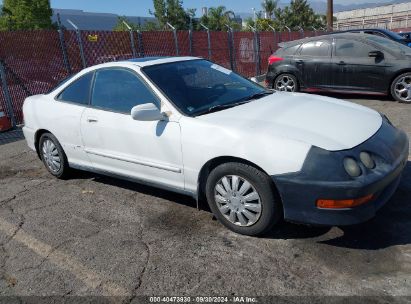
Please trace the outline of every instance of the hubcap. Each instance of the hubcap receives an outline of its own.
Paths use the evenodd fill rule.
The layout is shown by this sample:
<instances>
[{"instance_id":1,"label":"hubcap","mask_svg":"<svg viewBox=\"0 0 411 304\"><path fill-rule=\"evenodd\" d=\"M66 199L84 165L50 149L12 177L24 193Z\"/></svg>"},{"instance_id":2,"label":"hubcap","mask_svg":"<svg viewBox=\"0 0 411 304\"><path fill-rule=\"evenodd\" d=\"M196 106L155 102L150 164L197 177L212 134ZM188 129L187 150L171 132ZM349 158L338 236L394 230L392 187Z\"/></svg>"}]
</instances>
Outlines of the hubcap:
<instances>
[{"instance_id":1,"label":"hubcap","mask_svg":"<svg viewBox=\"0 0 411 304\"><path fill-rule=\"evenodd\" d=\"M227 176L224 176L216 185L214 190L215 200L220 211L225 218L235 225L246 227L255 224L261 216L262 206L260 196L252 184L242 177L234 175Z\"/></svg>"},{"instance_id":2,"label":"hubcap","mask_svg":"<svg viewBox=\"0 0 411 304\"><path fill-rule=\"evenodd\" d=\"M294 81L291 77L284 75L285 76L281 76L281 78L277 80L276 85L276 90L281 91L290 92L294 92L296 88L296 85Z\"/></svg>"},{"instance_id":3,"label":"hubcap","mask_svg":"<svg viewBox=\"0 0 411 304\"><path fill-rule=\"evenodd\" d=\"M406 102L411 102L411 76L405 76L401 78L396 82L394 90L397 97L403 101Z\"/></svg>"},{"instance_id":4,"label":"hubcap","mask_svg":"<svg viewBox=\"0 0 411 304\"><path fill-rule=\"evenodd\" d=\"M57 149L55 145L51 140L47 139L43 142L42 151L44 160L47 166L51 171L56 173L60 170L61 166L61 160Z\"/></svg>"}]
</instances>

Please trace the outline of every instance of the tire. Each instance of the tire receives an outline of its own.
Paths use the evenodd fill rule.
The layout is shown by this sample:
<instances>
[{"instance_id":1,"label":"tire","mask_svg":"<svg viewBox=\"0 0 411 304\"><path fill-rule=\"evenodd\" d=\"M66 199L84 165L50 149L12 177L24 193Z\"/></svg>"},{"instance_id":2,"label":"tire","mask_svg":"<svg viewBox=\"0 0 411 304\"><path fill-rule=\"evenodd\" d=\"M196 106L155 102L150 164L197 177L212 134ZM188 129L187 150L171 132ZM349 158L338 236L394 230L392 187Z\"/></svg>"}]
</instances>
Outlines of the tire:
<instances>
[{"instance_id":1,"label":"tire","mask_svg":"<svg viewBox=\"0 0 411 304\"><path fill-rule=\"evenodd\" d=\"M268 231L283 218L281 202L275 196L272 182L269 176L254 167L245 164L232 162L223 164L215 168L208 177L206 184L206 195L210 208L218 220L229 229L237 233L245 235L254 236L261 235ZM250 186L247 191L244 191L247 187L246 181ZM238 191L231 191L237 187Z\"/></svg>"},{"instance_id":2,"label":"tire","mask_svg":"<svg viewBox=\"0 0 411 304\"><path fill-rule=\"evenodd\" d=\"M411 103L411 73L404 73L395 78L391 85L390 91L393 98L397 101L401 103Z\"/></svg>"},{"instance_id":3,"label":"tire","mask_svg":"<svg viewBox=\"0 0 411 304\"><path fill-rule=\"evenodd\" d=\"M273 89L278 91L289 92L298 92L299 90L299 84L298 80L295 76L291 74L286 73L280 75L275 78L273 86Z\"/></svg>"},{"instance_id":4,"label":"tire","mask_svg":"<svg viewBox=\"0 0 411 304\"><path fill-rule=\"evenodd\" d=\"M68 163L66 154L55 136L50 133L45 133L40 137L39 144L39 153L42 161L46 168L51 174L57 178L61 179L65 179L69 176L70 170Z\"/></svg>"}]
</instances>

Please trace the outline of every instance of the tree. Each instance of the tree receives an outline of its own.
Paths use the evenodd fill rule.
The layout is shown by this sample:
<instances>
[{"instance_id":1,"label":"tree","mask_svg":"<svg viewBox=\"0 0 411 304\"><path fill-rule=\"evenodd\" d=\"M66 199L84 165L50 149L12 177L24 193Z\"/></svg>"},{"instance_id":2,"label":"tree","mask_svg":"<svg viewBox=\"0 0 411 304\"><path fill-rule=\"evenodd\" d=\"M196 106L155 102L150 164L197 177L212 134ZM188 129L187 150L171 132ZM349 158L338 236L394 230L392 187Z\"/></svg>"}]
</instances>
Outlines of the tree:
<instances>
[{"instance_id":1,"label":"tree","mask_svg":"<svg viewBox=\"0 0 411 304\"><path fill-rule=\"evenodd\" d=\"M55 28L51 20L52 15L52 11L49 0L4 0L2 10L2 14L0 18L0 30L13 30L36 29L48 29Z\"/></svg>"},{"instance_id":2,"label":"tree","mask_svg":"<svg viewBox=\"0 0 411 304\"><path fill-rule=\"evenodd\" d=\"M134 23L127 19L127 17L123 16L119 16L118 19L117 23L113 29L113 31L129 31L129 28L123 23L126 22L134 32L139 30L144 31L153 31L158 30L160 29L158 23L151 21L145 21L143 25L141 25Z\"/></svg>"},{"instance_id":3,"label":"tree","mask_svg":"<svg viewBox=\"0 0 411 304\"><path fill-rule=\"evenodd\" d=\"M149 12L155 16L159 23L161 28L166 28L168 23L180 30L188 29L190 17L189 17L188 13L184 11L183 4L182 0L153 0L154 12Z\"/></svg>"},{"instance_id":4,"label":"tree","mask_svg":"<svg viewBox=\"0 0 411 304\"><path fill-rule=\"evenodd\" d=\"M234 21L232 17L236 17L232 11L227 11L225 6L220 6L218 7L210 7L208 10L208 15L203 16L199 21L206 26L211 30L217 31L221 31L227 29L227 25L235 29L240 28L240 25Z\"/></svg>"},{"instance_id":5,"label":"tree","mask_svg":"<svg viewBox=\"0 0 411 304\"><path fill-rule=\"evenodd\" d=\"M266 15L265 17L268 19L272 19L273 16L277 8L278 1L276 0L267 0L263 1L261 5L262 5L263 10L265 11Z\"/></svg>"},{"instance_id":6,"label":"tree","mask_svg":"<svg viewBox=\"0 0 411 304\"><path fill-rule=\"evenodd\" d=\"M283 28L286 26L291 29L295 29L299 27L311 29L313 27L317 28L321 28L325 26L323 18L319 15L315 14L313 10L307 2L307 0L292 0L289 7L288 6L283 9L276 9L275 14L276 19L275 22L277 27Z\"/></svg>"}]
</instances>

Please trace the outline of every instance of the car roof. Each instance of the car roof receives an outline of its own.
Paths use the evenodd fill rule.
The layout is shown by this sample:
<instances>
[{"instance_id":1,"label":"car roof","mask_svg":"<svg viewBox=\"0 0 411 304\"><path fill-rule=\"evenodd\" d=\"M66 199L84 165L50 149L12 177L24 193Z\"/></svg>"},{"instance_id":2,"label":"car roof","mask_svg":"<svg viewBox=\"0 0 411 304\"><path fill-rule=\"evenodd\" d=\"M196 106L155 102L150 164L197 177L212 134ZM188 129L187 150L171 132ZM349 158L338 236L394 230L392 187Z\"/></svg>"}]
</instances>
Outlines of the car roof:
<instances>
[{"instance_id":1,"label":"car roof","mask_svg":"<svg viewBox=\"0 0 411 304\"><path fill-rule=\"evenodd\" d=\"M115 67L125 67L129 66L130 67L137 66L142 68L143 67L161 64L194 60L198 60L203 58L193 57L182 57L174 56L176 57L166 56L157 56L155 57L147 57L135 58L128 60L109 62L91 66L83 70L82 70L81 74L83 74L97 69Z\"/></svg>"},{"instance_id":2,"label":"car roof","mask_svg":"<svg viewBox=\"0 0 411 304\"><path fill-rule=\"evenodd\" d=\"M368 34L361 33L341 32L335 32L337 33L333 33L319 36L309 37L308 37L301 39L292 41L281 43L278 45L282 48L304 43L311 41L314 41L324 39L328 39L336 37L350 39L361 38Z\"/></svg>"}]
</instances>

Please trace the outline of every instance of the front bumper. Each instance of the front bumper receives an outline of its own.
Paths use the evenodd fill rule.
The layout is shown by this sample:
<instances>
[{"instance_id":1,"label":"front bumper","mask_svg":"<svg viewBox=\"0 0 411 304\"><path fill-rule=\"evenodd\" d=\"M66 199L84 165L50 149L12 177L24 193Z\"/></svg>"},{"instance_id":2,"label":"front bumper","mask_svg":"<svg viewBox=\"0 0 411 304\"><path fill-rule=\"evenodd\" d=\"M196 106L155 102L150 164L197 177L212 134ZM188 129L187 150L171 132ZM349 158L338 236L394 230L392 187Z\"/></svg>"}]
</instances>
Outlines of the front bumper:
<instances>
[{"instance_id":1,"label":"front bumper","mask_svg":"<svg viewBox=\"0 0 411 304\"><path fill-rule=\"evenodd\" d=\"M402 172L408 161L409 147L408 139L405 133L395 128L384 120L383 125L377 133L364 143L350 150L332 152L313 147L310 151L300 172L291 174L279 175L272 177L278 189L283 202L285 219L294 222L321 225L350 225L364 222L375 216L376 212L389 200L396 190L399 184ZM358 159L359 154L363 151L371 152L374 156L377 164L376 169L370 170L361 165L363 173L359 178L350 178L343 168L343 159L348 156ZM323 209L316 207L317 199L329 199L340 200L361 198L371 194L375 196L367 203L353 208L337 209Z\"/></svg>"}]
</instances>

